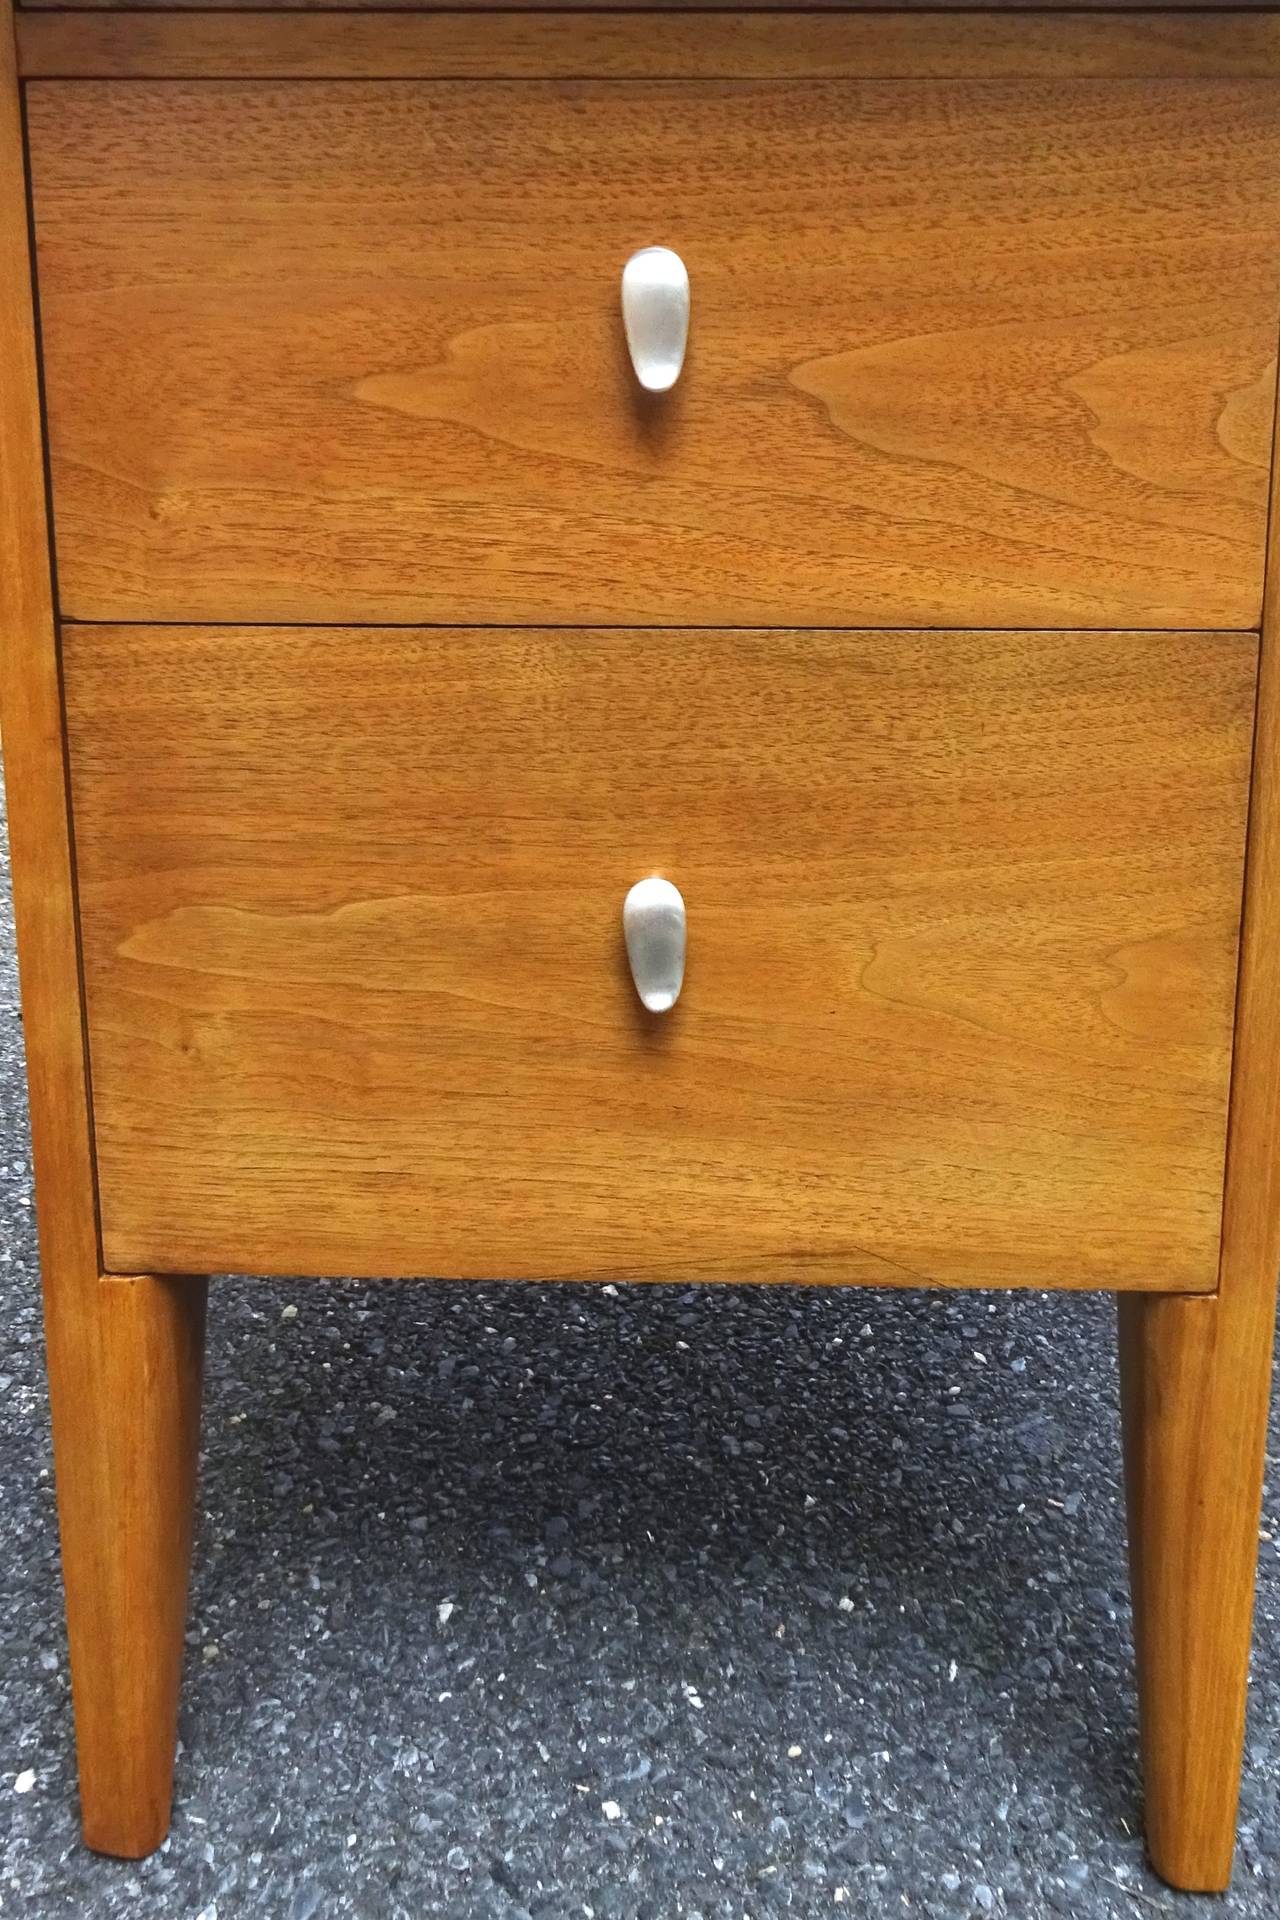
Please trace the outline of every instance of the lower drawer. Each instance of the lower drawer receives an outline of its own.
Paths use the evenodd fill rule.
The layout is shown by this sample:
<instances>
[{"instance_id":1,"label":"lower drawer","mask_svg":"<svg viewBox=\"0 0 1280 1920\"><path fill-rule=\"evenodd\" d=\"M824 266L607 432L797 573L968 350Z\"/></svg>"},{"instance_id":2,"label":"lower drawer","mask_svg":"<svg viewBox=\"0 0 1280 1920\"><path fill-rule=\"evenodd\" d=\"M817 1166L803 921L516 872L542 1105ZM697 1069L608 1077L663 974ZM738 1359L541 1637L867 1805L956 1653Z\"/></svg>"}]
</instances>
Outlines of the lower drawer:
<instances>
[{"instance_id":1,"label":"lower drawer","mask_svg":"<svg viewBox=\"0 0 1280 1920\"><path fill-rule=\"evenodd\" d=\"M1208 1289L1215 1285L1256 650L1251 634L341 630L69 626L63 648L103 1241L107 1269L793 1280ZM632 882L655 871L675 880L688 903L689 955L684 996L668 1016L644 1013L626 967L619 910Z\"/></svg>"}]
</instances>

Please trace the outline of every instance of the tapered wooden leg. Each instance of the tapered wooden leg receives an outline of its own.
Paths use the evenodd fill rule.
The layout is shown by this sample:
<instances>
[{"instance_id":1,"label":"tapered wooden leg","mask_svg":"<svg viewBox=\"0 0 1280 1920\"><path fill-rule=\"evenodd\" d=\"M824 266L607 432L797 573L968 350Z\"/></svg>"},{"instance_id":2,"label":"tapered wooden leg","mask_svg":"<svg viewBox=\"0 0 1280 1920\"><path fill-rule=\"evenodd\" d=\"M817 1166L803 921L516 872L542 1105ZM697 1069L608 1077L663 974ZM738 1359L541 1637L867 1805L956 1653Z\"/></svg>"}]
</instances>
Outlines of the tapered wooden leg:
<instances>
[{"instance_id":1,"label":"tapered wooden leg","mask_svg":"<svg viewBox=\"0 0 1280 1920\"><path fill-rule=\"evenodd\" d=\"M0 686L13 887L18 942L58 1493L85 1836L92 1847L124 1856L143 1856L162 1840L168 1823L193 1506L205 1300L204 1280L102 1277L66 753L46 500L22 120L11 0L0 0L0 575Z\"/></svg>"},{"instance_id":2,"label":"tapered wooden leg","mask_svg":"<svg viewBox=\"0 0 1280 1920\"><path fill-rule=\"evenodd\" d=\"M1156 1871L1178 1888L1205 1891L1223 1890L1230 1880L1240 1777L1269 1390L1275 1291L1274 1285L1207 1297L1123 1296L1120 1301L1120 1348L1126 1482L1149 1854Z\"/></svg>"},{"instance_id":3,"label":"tapered wooden leg","mask_svg":"<svg viewBox=\"0 0 1280 1920\"><path fill-rule=\"evenodd\" d=\"M80 1316L50 1315L49 1357L57 1484L84 1832L89 1847L118 1856L139 1857L155 1849L168 1831L193 1516L206 1291L204 1280L177 1278L110 1278L97 1281Z\"/></svg>"}]
</instances>

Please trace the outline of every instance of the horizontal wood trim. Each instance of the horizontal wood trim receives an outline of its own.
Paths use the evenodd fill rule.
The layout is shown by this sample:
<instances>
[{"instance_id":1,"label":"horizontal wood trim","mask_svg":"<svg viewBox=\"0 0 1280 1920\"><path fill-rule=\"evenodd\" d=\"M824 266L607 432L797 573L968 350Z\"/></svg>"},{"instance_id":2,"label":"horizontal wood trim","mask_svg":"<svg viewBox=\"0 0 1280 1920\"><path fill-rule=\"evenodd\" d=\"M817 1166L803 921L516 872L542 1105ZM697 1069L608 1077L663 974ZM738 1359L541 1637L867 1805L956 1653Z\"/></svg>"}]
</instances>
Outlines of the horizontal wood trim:
<instances>
[{"instance_id":1,"label":"horizontal wood trim","mask_svg":"<svg viewBox=\"0 0 1280 1920\"><path fill-rule=\"evenodd\" d=\"M23 77L260 78L785 77L1269 77L1280 73L1280 17L1270 14L1200 12L1181 18L1166 13L997 15L696 13L618 14L512 13L126 12L30 12L17 21L19 55Z\"/></svg>"},{"instance_id":2,"label":"horizontal wood trim","mask_svg":"<svg viewBox=\"0 0 1280 1920\"><path fill-rule=\"evenodd\" d=\"M1257 640L1251 635L202 629L66 627L64 653L106 1265L341 1274L703 1279L1210 1290L1217 1272L1227 1094ZM674 1014L642 1014L622 954L620 908L630 883L658 871L682 887L689 912L689 974Z\"/></svg>"},{"instance_id":3,"label":"horizontal wood trim","mask_svg":"<svg viewBox=\"0 0 1280 1920\"><path fill-rule=\"evenodd\" d=\"M978 11L1000 14L1099 12L1113 16L1153 11L1149 0L887 0L794 0L558 0L558 10L583 13L654 12L700 15L721 12L772 12L793 16L813 12L887 15L920 13L935 16ZM79 7L68 7L65 0L25 0L17 15L30 11L124 11L294 12L311 15L337 11L366 12L475 13L488 16L544 10L541 0L391 0L80 0ZM1202 14L1263 12L1272 9L1275 0L1166 0L1164 11Z\"/></svg>"}]
</instances>

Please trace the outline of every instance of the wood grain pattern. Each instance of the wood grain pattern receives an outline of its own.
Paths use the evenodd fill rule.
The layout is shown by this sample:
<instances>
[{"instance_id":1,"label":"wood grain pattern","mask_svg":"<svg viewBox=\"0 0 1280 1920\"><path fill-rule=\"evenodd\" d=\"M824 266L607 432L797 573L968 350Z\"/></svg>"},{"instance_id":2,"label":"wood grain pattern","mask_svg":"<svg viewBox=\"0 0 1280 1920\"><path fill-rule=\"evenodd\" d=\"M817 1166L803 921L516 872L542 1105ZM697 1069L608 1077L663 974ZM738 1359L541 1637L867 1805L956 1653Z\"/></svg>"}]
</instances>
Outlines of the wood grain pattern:
<instances>
[{"instance_id":1,"label":"wood grain pattern","mask_svg":"<svg viewBox=\"0 0 1280 1920\"><path fill-rule=\"evenodd\" d=\"M1254 626L1259 616L1280 281L1280 98L1272 81L1068 81L259 83L35 82L28 88L61 593L65 612L82 617L393 621ZM681 248L694 278L694 337L684 381L663 403L640 405L621 342L616 277L630 250L658 237Z\"/></svg>"},{"instance_id":2,"label":"wood grain pattern","mask_svg":"<svg viewBox=\"0 0 1280 1920\"><path fill-rule=\"evenodd\" d=\"M1232 77L1275 78L1280 69L1280 20L1271 14L998 14L718 13L664 12L648 15L640 26L623 13L482 12L150 11L99 11L30 12L17 23L20 67L27 78L73 77L392 78L537 78L552 74L582 78L904 78L922 79Z\"/></svg>"},{"instance_id":3,"label":"wood grain pattern","mask_svg":"<svg viewBox=\"0 0 1280 1920\"><path fill-rule=\"evenodd\" d=\"M294 13L313 18L335 8L377 13L424 9L424 0L219 0L219 7L234 12L250 9ZM746 9L757 7L795 17L817 9L885 14L885 0L746 0ZM1268 0L1164 0L1165 10L1211 18L1220 15L1247 21L1254 12L1261 11ZM211 0L77 0L77 8L92 10L207 10ZM983 0L982 10L1021 19L1078 7L1079 0L1026 0ZM543 0L503 0L500 8L491 0L447 0L447 12L475 13L486 21L501 20L503 13L538 8ZM744 10L744 0L663 0L662 10L694 16ZM950 10L972 11L973 0L894 0L894 11L946 17ZM1139 0L1090 0L1091 9L1118 19L1152 11ZM608 0L609 12L653 11L655 0ZM65 6L67 0L25 0L21 12ZM565 10L599 10L602 0L561 0Z\"/></svg>"},{"instance_id":4,"label":"wood grain pattern","mask_svg":"<svg viewBox=\"0 0 1280 1920\"><path fill-rule=\"evenodd\" d=\"M1147 1845L1155 1868L1171 1884L1193 1891L1222 1891L1230 1882L1241 1768L1275 1307L1275 1271L1234 1292L1194 1299L1126 1294L1119 1301L1127 1504L1141 1716Z\"/></svg>"},{"instance_id":5,"label":"wood grain pattern","mask_svg":"<svg viewBox=\"0 0 1280 1920\"><path fill-rule=\"evenodd\" d=\"M0 639L0 698L14 898L43 1264L63 1292L50 1295L50 1313L56 1323L62 1298L69 1316L78 1313L97 1282L99 1263L58 663L53 612L20 112L9 0L0 0Z\"/></svg>"},{"instance_id":6,"label":"wood grain pattern","mask_svg":"<svg viewBox=\"0 0 1280 1920\"><path fill-rule=\"evenodd\" d=\"M96 1280L93 1307L76 1328L74 1352L49 1340L50 1384L55 1397L55 1451L83 1830L86 1845L101 1852L135 1859L159 1847L169 1827L195 1501L207 1287L205 1279L141 1276Z\"/></svg>"},{"instance_id":7,"label":"wood grain pattern","mask_svg":"<svg viewBox=\"0 0 1280 1920\"><path fill-rule=\"evenodd\" d=\"M69 629L64 636L104 1236L108 1265L403 1275L627 1277L1210 1288L1216 1281L1226 1096L1256 644L1253 636ZM679 1008L664 1022L640 1014L621 952L620 907L629 884L651 870L677 880L691 915L689 976Z\"/></svg>"},{"instance_id":8,"label":"wood grain pattern","mask_svg":"<svg viewBox=\"0 0 1280 1920\"><path fill-rule=\"evenodd\" d=\"M1148 1844L1156 1869L1178 1887L1219 1891L1230 1881L1242 1753L1280 1250L1280 852L1280 485L1275 489L1259 688L1219 1292L1209 1300L1132 1299L1121 1302L1121 1347L1130 1537L1142 1718Z\"/></svg>"},{"instance_id":9,"label":"wood grain pattern","mask_svg":"<svg viewBox=\"0 0 1280 1920\"><path fill-rule=\"evenodd\" d=\"M157 1846L168 1826L197 1443L203 1283L148 1278L101 1279L58 662L52 606L20 117L9 0L0 0L0 636L0 683L12 872L22 993L63 1562L85 1834L90 1845L112 1853L142 1854Z\"/></svg>"}]
</instances>

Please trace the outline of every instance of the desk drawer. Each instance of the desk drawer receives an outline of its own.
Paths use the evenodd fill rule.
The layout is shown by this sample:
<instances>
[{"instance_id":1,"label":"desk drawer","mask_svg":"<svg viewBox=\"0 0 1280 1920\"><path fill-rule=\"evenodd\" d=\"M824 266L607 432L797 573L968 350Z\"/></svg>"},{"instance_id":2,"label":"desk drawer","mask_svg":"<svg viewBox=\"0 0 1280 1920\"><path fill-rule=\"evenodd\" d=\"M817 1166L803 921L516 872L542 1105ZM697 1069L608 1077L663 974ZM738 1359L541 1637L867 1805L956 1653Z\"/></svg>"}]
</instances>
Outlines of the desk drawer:
<instances>
[{"instance_id":1,"label":"desk drawer","mask_svg":"<svg viewBox=\"0 0 1280 1920\"><path fill-rule=\"evenodd\" d=\"M34 82L28 103L60 595L66 615L108 619L1154 627L1254 626L1259 616L1280 267L1280 88L1270 80L998 79ZM680 385L664 398L641 397L624 352L617 285L627 255L653 241L678 249L693 280L691 351Z\"/></svg>"},{"instance_id":2,"label":"desk drawer","mask_svg":"<svg viewBox=\"0 0 1280 1920\"><path fill-rule=\"evenodd\" d=\"M1256 647L1247 635L70 628L64 631L66 691L103 1240L108 1268L1017 1284L1207 1289L1215 1284ZM690 954L683 996L668 1016L643 1013L624 960L620 906L632 882L655 871L675 880L687 902Z\"/></svg>"}]
</instances>

